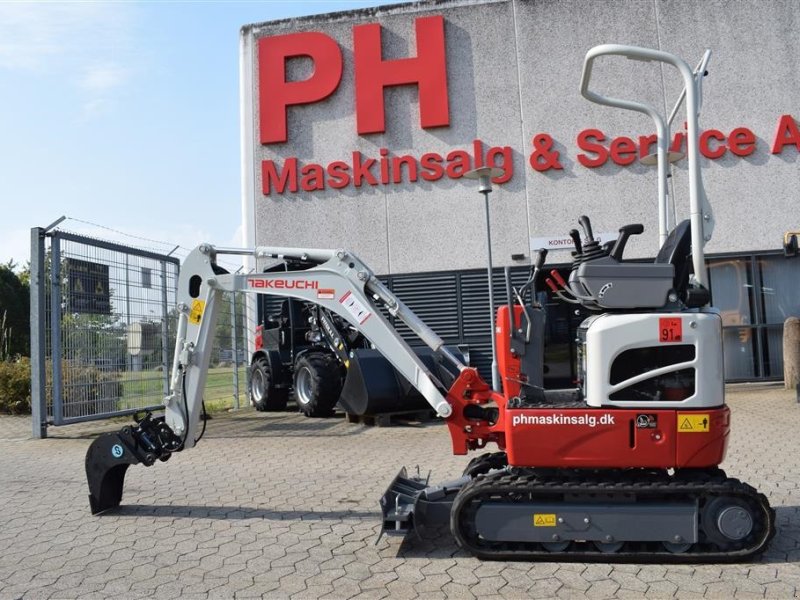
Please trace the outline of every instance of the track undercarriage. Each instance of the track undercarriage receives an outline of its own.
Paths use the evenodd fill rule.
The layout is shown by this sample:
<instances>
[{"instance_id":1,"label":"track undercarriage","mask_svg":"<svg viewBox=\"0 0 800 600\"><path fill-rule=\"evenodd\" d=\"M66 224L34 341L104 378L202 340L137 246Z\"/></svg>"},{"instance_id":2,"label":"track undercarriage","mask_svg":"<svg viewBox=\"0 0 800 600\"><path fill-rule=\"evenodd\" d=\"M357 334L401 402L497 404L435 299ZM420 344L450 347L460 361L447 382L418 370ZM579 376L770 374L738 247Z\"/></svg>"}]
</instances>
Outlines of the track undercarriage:
<instances>
[{"instance_id":1,"label":"track undercarriage","mask_svg":"<svg viewBox=\"0 0 800 600\"><path fill-rule=\"evenodd\" d=\"M514 560L687 563L743 561L761 554L775 533L775 515L765 496L748 485L728 477L721 469L688 469L671 474L662 470L626 469L616 470L500 468L504 453L483 455L468 465L463 479L439 486L427 486L418 478L398 477L381 501L386 533L405 533L417 527L424 528L448 523L456 542L465 550L481 559Z\"/></svg>"}]
</instances>

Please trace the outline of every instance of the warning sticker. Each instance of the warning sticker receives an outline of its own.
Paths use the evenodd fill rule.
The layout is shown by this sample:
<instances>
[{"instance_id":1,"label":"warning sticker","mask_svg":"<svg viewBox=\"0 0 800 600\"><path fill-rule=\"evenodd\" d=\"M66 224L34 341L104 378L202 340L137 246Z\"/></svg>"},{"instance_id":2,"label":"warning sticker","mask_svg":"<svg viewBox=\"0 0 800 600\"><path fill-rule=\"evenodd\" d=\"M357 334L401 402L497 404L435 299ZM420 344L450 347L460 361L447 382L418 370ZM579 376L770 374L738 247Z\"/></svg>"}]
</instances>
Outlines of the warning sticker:
<instances>
[{"instance_id":1,"label":"warning sticker","mask_svg":"<svg viewBox=\"0 0 800 600\"><path fill-rule=\"evenodd\" d=\"M533 525L536 527L552 527L556 526L556 514L546 513L539 513L533 515Z\"/></svg>"},{"instance_id":2,"label":"warning sticker","mask_svg":"<svg viewBox=\"0 0 800 600\"><path fill-rule=\"evenodd\" d=\"M335 289L319 289L316 296L320 299L335 299Z\"/></svg>"},{"instance_id":3,"label":"warning sticker","mask_svg":"<svg viewBox=\"0 0 800 600\"><path fill-rule=\"evenodd\" d=\"M359 299L352 295L349 290L339 301L356 319L359 324L363 324L371 315L371 312L366 309Z\"/></svg>"},{"instance_id":4,"label":"warning sticker","mask_svg":"<svg viewBox=\"0 0 800 600\"><path fill-rule=\"evenodd\" d=\"M677 428L679 433L688 433L695 432L704 433L709 431L710 423L709 414L687 413L678 413L677 417Z\"/></svg>"},{"instance_id":5,"label":"warning sticker","mask_svg":"<svg viewBox=\"0 0 800 600\"><path fill-rule=\"evenodd\" d=\"M200 323L205 306L205 302L201 300L196 299L192 303L191 311L190 311L188 319L190 323L197 325Z\"/></svg>"}]
</instances>

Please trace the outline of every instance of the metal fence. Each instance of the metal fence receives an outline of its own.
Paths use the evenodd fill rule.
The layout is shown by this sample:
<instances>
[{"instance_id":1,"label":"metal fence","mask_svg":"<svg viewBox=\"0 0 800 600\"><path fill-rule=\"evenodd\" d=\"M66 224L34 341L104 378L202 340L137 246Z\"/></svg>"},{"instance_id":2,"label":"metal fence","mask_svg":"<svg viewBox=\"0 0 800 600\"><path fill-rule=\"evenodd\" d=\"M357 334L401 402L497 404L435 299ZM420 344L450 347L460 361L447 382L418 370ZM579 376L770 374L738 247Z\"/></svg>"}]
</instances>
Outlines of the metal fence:
<instances>
[{"instance_id":1,"label":"metal fence","mask_svg":"<svg viewBox=\"0 0 800 600\"><path fill-rule=\"evenodd\" d=\"M47 427L124 415L160 408L168 389L177 318L176 291L180 262L177 257L87 237L64 231L33 228L32 233L31 258L31 330L33 435L44 438ZM208 405L239 407L240 388L247 390L246 325L242 315L242 300L226 295L217 329L210 372L204 398Z\"/></svg>"}]
</instances>

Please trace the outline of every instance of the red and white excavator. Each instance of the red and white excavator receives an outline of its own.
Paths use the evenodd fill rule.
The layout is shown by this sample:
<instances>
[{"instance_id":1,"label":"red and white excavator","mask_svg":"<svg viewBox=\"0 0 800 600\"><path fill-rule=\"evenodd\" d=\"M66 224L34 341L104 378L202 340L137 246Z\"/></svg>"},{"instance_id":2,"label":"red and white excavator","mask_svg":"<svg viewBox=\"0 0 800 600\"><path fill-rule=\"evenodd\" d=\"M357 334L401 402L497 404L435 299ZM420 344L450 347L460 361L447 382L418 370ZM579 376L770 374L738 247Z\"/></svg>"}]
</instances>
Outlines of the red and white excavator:
<instances>
[{"instance_id":1,"label":"red and white excavator","mask_svg":"<svg viewBox=\"0 0 800 600\"><path fill-rule=\"evenodd\" d=\"M200 245L183 262L178 285L179 319L170 394L164 399L164 416L148 416L117 433L101 435L87 450L86 465L93 514L119 506L127 466L141 462L147 466L193 447L201 435L202 397L222 292L267 293L312 302L339 316L363 334L420 393L446 423L457 456L492 445L498 450L472 459L461 478L434 486L401 470L381 500L384 532L404 534L415 527L444 521L461 547L485 559L710 562L745 560L762 552L775 532L775 515L764 495L721 471L730 429L730 410L725 406L720 313L710 306L703 247L711 235L713 219L703 191L698 154L698 119L708 50L694 71L680 58L659 50L607 44L588 51L580 91L590 101L651 115L657 131L659 250L654 263L623 261L627 238L642 232L642 225L623 226L615 243L602 245L594 237L588 217L580 220L584 235L571 231L576 246L570 278L546 281L557 296L594 312L578 328L579 387L554 391L542 388L542 307L535 302L537 278L544 261L544 252L535 253L532 277L523 288L509 291L509 303L497 311L497 355L503 390L495 390L444 346L442 339L410 311L353 252L342 250L265 247L243 250ZM678 69L685 87L669 119L647 104L603 96L588 88L595 59L611 56L662 63ZM669 125L685 98L690 212L689 219L671 225L667 191ZM451 368L451 379L432 372L381 314L381 307L405 324ZM216 263L222 254L284 259L291 269L260 274L230 274Z\"/></svg>"}]
</instances>

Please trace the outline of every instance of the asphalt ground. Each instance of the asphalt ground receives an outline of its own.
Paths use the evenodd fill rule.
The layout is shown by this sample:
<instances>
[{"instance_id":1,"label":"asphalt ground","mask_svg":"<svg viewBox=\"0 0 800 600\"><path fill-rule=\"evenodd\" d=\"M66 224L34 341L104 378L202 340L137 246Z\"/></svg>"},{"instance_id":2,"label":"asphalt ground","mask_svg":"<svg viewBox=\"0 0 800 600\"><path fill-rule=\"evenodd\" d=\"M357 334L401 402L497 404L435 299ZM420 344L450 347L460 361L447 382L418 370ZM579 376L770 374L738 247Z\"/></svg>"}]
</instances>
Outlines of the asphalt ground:
<instances>
[{"instance_id":1,"label":"asphalt ground","mask_svg":"<svg viewBox=\"0 0 800 600\"><path fill-rule=\"evenodd\" d=\"M800 408L793 393L773 384L729 386L728 400L733 412L733 431L725 470L763 491L776 509L778 532L766 553L755 562L725 565L673 565L483 562L463 553L447 534L423 540L385 537L375 544L380 527L378 500L401 466L419 467L435 481L458 477L469 458L452 456L447 429L440 423L379 428L347 423L343 418L311 420L294 413L260 413L250 410L215 415L198 447L148 469L139 465L129 468L121 509L97 517L89 513L83 458L94 435L121 427L107 422L49 429L49 439L31 440L29 418L0 417L0 598L228 598L233 597L324 598L643 598L791 598L800 594Z\"/></svg>"}]
</instances>

